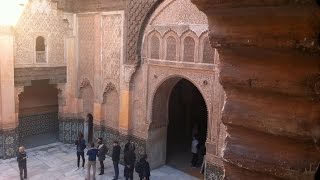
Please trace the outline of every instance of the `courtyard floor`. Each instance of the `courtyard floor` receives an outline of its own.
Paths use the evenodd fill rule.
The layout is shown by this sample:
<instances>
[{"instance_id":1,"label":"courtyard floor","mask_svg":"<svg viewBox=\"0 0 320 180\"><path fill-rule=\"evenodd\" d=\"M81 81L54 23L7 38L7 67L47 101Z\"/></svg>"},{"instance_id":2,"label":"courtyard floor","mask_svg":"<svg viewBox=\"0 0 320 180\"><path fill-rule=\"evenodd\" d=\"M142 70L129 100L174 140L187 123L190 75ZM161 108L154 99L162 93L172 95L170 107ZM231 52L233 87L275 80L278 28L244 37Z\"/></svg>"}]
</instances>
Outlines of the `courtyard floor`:
<instances>
[{"instance_id":1,"label":"courtyard floor","mask_svg":"<svg viewBox=\"0 0 320 180\"><path fill-rule=\"evenodd\" d=\"M77 169L76 164L76 150L74 145L58 143L55 143L30 149L26 149L28 158L27 160L28 180L83 180L87 173L86 169ZM163 167L156 169L151 172L151 180L195 180L199 179L167 166L163 166ZM0 160L0 180L19 180L19 172L17 163L16 158L11 158L13 159ZM96 175L96 180L109 180L113 179L113 167L112 162L110 157L107 157L105 164L105 174L101 176ZM120 172L120 180L126 179L123 176L123 166L119 164ZM97 175L99 172L98 168L101 167L97 161ZM134 179L138 179L136 172Z\"/></svg>"}]
</instances>

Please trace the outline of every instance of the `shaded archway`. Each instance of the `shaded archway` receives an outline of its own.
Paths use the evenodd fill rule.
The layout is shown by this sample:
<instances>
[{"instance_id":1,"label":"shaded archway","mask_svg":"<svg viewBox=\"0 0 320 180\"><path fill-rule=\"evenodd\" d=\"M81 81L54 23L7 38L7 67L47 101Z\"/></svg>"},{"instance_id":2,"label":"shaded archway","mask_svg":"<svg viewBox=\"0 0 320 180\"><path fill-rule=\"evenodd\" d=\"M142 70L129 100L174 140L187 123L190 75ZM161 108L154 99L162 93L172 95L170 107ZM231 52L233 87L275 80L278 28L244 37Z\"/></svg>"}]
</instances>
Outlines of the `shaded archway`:
<instances>
[{"instance_id":1,"label":"shaded archway","mask_svg":"<svg viewBox=\"0 0 320 180\"><path fill-rule=\"evenodd\" d=\"M20 143L28 148L34 147L51 143L58 141L58 89L56 89L55 85L49 84L49 80L37 80L32 82L31 86L24 87L24 92L19 95L19 131Z\"/></svg>"},{"instance_id":2,"label":"shaded archway","mask_svg":"<svg viewBox=\"0 0 320 180\"><path fill-rule=\"evenodd\" d=\"M152 103L152 109L151 122L148 135L147 147L147 151L149 155L149 161L153 169L162 165L167 164L196 176L200 173L195 173L190 169L191 151L190 153L192 136L197 134L200 138L198 139L203 146L206 140L207 126L207 107L202 95L196 86L188 80L180 77L174 77L169 79L168 79L159 86L155 93ZM201 163L201 158L198 163L198 167ZM197 169L195 170L198 172L201 170Z\"/></svg>"},{"instance_id":3,"label":"shaded archway","mask_svg":"<svg viewBox=\"0 0 320 180\"><path fill-rule=\"evenodd\" d=\"M174 86L171 92L169 99L168 111L169 119L167 137L167 150L166 163L171 166L183 171L187 172L195 176L199 176L199 170L194 170L190 167L191 153L191 145L192 137L194 136L198 139L199 143L198 147L199 159L197 163L196 167L200 167L202 159L200 150L204 145L206 140L207 130L207 122L208 116L206 104L201 94L197 88L188 80L182 79Z\"/></svg>"}]
</instances>

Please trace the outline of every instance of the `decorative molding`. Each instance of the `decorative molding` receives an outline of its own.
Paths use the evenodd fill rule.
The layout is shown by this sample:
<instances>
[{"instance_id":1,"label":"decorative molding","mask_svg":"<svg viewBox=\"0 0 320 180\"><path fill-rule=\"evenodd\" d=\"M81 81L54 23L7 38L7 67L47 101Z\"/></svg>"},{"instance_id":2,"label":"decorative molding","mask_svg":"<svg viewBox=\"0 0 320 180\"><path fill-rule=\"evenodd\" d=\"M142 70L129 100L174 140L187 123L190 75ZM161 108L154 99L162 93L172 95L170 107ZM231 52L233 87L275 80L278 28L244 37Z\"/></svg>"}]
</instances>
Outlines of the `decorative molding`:
<instances>
[{"instance_id":1,"label":"decorative molding","mask_svg":"<svg viewBox=\"0 0 320 180\"><path fill-rule=\"evenodd\" d=\"M63 66L59 67L36 67L16 68L14 69L14 73L15 87L22 86L31 86L31 81L34 80L40 80L49 79L49 83L51 84L66 83L67 81L67 70L66 66Z\"/></svg>"}]
</instances>

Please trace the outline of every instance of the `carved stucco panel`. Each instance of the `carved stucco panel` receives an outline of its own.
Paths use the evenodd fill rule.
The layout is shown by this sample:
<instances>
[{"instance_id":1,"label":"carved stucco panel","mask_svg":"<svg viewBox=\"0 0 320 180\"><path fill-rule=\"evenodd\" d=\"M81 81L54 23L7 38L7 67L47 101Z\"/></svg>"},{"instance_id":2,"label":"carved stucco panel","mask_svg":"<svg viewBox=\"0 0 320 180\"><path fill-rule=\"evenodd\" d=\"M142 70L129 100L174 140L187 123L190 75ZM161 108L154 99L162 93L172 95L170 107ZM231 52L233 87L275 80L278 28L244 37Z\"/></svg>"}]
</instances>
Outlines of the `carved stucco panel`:
<instances>
[{"instance_id":1,"label":"carved stucco panel","mask_svg":"<svg viewBox=\"0 0 320 180\"><path fill-rule=\"evenodd\" d=\"M120 70L120 64L122 59L123 47L122 49L123 33L123 18L122 14L107 14L102 16L102 76L104 84L111 82L115 85L117 90L119 90Z\"/></svg>"},{"instance_id":2,"label":"carved stucco panel","mask_svg":"<svg viewBox=\"0 0 320 180\"><path fill-rule=\"evenodd\" d=\"M46 0L33 0L27 5L20 19L15 28L15 65L18 66L43 65L50 66L65 65L64 52L64 37L67 32L67 23L64 22L63 17L63 12L56 9L57 4L54 2ZM42 36L46 38L46 48L48 60L46 61L49 63L41 64L35 64L35 40L37 36Z\"/></svg>"},{"instance_id":3,"label":"carved stucco panel","mask_svg":"<svg viewBox=\"0 0 320 180\"><path fill-rule=\"evenodd\" d=\"M154 13L155 14L151 17L150 24L153 25L159 25L168 24L166 25L175 24L208 24L208 21L206 15L197 9L197 7L193 4L192 4L190 0L167 0L160 5Z\"/></svg>"},{"instance_id":4,"label":"carved stucco panel","mask_svg":"<svg viewBox=\"0 0 320 180\"><path fill-rule=\"evenodd\" d=\"M82 80L85 76L90 82L92 86L93 85L94 86L93 82L94 76L94 71L95 39L95 23L94 19L95 19L94 15L90 14L86 14L88 15L82 15L78 16L78 34L79 52L79 56L78 83L80 84Z\"/></svg>"}]
</instances>

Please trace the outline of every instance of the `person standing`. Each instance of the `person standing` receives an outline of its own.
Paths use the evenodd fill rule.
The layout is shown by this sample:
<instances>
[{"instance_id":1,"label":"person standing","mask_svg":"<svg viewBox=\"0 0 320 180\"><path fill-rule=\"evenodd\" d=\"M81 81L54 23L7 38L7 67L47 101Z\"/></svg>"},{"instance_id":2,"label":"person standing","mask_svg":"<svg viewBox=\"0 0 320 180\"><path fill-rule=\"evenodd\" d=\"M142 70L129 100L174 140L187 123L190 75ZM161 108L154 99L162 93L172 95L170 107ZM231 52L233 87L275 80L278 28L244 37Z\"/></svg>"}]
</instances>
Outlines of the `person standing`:
<instances>
[{"instance_id":1,"label":"person standing","mask_svg":"<svg viewBox=\"0 0 320 180\"><path fill-rule=\"evenodd\" d=\"M197 149L198 145L198 141L196 137L194 135L193 138L191 146L192 158L192 159L191 163L192 167L196 167L196 166L198 159L198 147Z\"/></svg>"},{"instance_id":2,"label":"person standing","mask_svg":"<svg viewBox=\"0 0 320 180\"><path fill-rule=\"evenodd\" d=\"M118 141L114 141L113 145L112 158L113 163L114 167L115 175L113 180L117 180L119 177L119 166L120 154L121 148L118 143Z\"/></svg>"},{"instance_id":3,"label":"person standing","mask_svg":"<svg viewBox=\"0 0 320 180\"><path fill-rule=\"evenodd\" d=\"M84 154L84 150L86 147L86 146L83 134L80 132L78 136L78 138L75 142L76 147L77 151L77 166L79 169L80 159L80 155L82 158L82 168L84 168L85 160Z\"/></svg>"},{"instance_id":4,"label":"person standing","mask_svg":"<svg viewBox=\"0 0 320 180\"><path fill-rule=\"evenodd\" d=\"M102 137L99 137L98 140L98 157L100 164L100 172L99 176L100 175L104 174L104 164L103 160L104 161L106 157L105 158L107 151L107 147L103 144L103 140Z\"/></svg>"},{"instance_id":5,"label":"person standing","mask_svg":"<svg viewBox=\"0 0 320 180\"><path fill-rule=\"evenodd\" d=\"M124 155L124 175L126 179L127 180L133 180L133 176L134 166L136 160L136 156L134 151L135 149L133 145L131 143L129 146L129 150L126 151Z\"/></svg>"},{"instance_id":6,"label":"person standing","mask_svg":"<svg viewBox=\"0 0 320 180\"><path fill-rule=\"evenodd\" d=\"M134 142L132 142L129 138L127 142L125 145L124 150L124 154L129 150L130 150L131 145L132 147L134 152L135 148L135 146Z\"/></svg>"},{"instance_id":7,"label":"person standing","mask_svg":"<svg viewBox=\"0 0 320 180\"><path fill-rule=\"evenodd\" d=\"M20 173L20 178L21 180L26 179L27 179L27 158L26 154L25 149L22 145L20 148L19 146L17 157L18 165Z\"/></svg>"},{"instance_id":8,"label":"person standing","mask_svg":"<svg viewBox=\"0 0 320 180\"><path fill-rule=\"evenodd\" d=\"M91 145L91 149L89 149L87 153L88 157L88 167L87 176L87 180L90 180L90 171L92 165L93 168L93 180L95 180L96 166L96 158L98 153L98 149L94 148L94 144L92 141Z\"/></svg>"},{"instance_id":9,"label":"person standing","mask_svg":"<svg viewBox=\"0 0 320 180\"><path fill-rule=\"evenodd\" d=\"M139 174L140 180L149 180L150 178L150 167L148 162L147 161L147 156L145 153L143 156L137 164L136 167L136 172Z\"/></svg>"}]
</instances>

